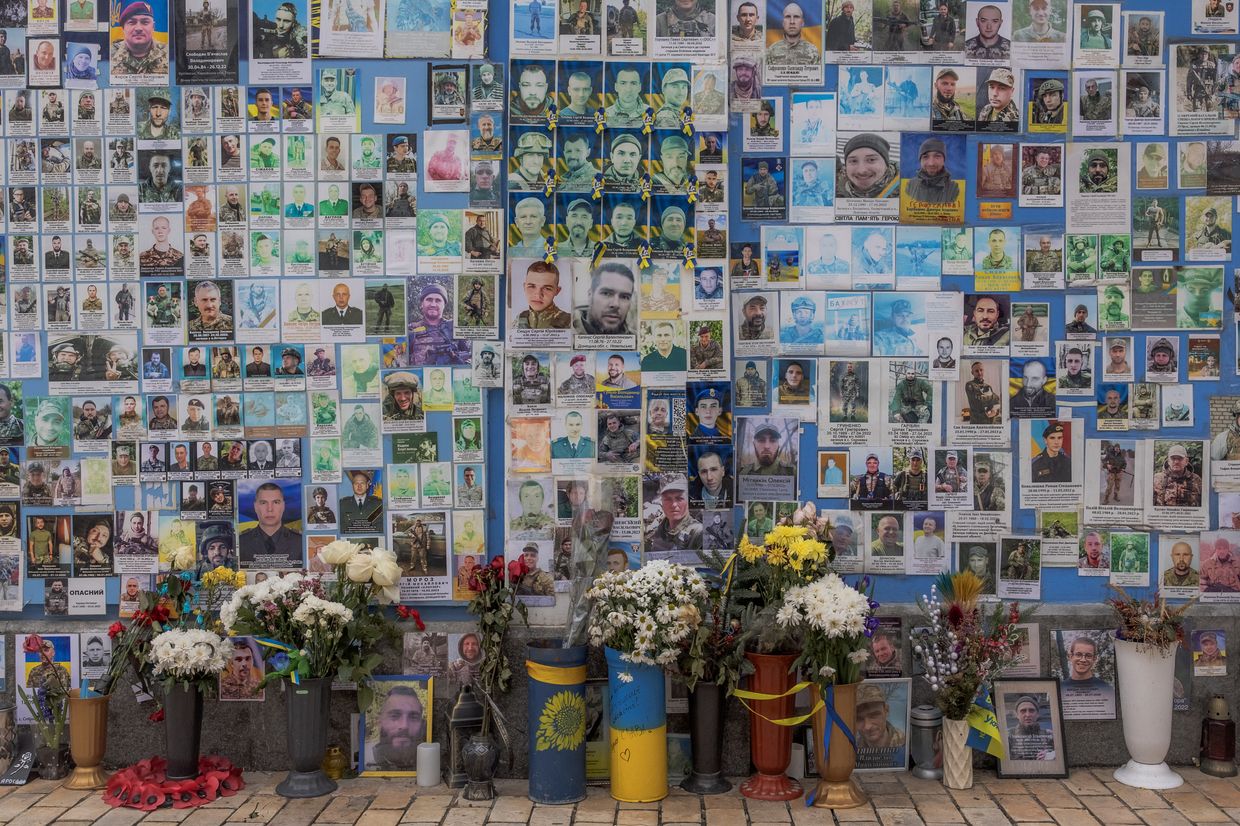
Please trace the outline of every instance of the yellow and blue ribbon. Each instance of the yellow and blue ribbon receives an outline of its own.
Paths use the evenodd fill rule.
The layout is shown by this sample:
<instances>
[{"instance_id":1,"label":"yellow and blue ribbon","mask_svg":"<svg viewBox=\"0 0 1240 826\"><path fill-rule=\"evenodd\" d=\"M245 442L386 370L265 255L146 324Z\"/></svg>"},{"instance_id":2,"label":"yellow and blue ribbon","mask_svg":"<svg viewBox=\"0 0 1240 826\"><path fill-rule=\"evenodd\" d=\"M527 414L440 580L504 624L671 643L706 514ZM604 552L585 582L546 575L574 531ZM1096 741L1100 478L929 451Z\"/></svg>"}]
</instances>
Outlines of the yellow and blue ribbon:
<instances>
[{"instance_id":1,"label":"yellow and blue ribbon","mask_svg":"<svg viewBox=\"0 0 1240 826\"><path fill-rule=\"evenodd\" d=\"M592 184L592 199L597 200L601 199L604 187L604 179L601 172L596 172Z\"/></svg>"},{"instance_id":2,"label":"yellow and blue ribbon","mask_svg":"<svg viewBox=\"0 0 1240 826\"><path fill-rule=\"evenodd\" d=\"M597 134L601 134L604 128L606 117L604 108L600 106L596 111L594 115L594 129Z\"/></svg>"},{"instance_id":3,"label":"yellow and blue ribbon","mask_svg":"<svg viewBox=\"0 0 1240 826\"><path fill-rule=\"evenodd\" d=\"M693 113L691 107L685 106L682 110L681 116L682 132L687 136L692 136L694 132L693 119Z\"/></svg>"},{"instance_id":4,"label":"yellow and blue ribbon","mask_svg":"<svg viewBox=\"0 0 1240 826\"><path fill-rule=\"evenodd\" d=\"M549 237L544 240L544 247L545 251L543 261L548 264L554 263L557 255L557 249L555 244L552 239Z\"/></svg>"},{"instance_id":5,"label":"yellow and blue ribbon","mask_svg":"<svg viewBox=\"0 0 1240 826\"><path fill-rule=\"evenodd\" d=\"M643 134L649 135L652 129L654 116L654 112L653 108L648 106L645 110L642 117L643 126L642 129Z\"/></svg>"},{"instance_id":6,"label":"yellow and blue ribbon","mask_svg":"<svg viewBox=\"0 0 1240 826\"><path fill-rule=\"evenodd\" d=\"M696 248L694 244L686 244L683 249L684 261L684 265L685 269L691 272L695 269L696 263Z\"/></svg>"},{"instance_id":7,"label":"yellow and blue ribbon","mask_svg":"<svg viewBox=\"0 0 1240 826\"><path fill-rule=\"evenodd\" d=\"M558 106L553 102L548 102L546 111L548 126L549 130L554 131L558 124Z\"/></svg>"},{"instance_id":8,"label":"yellow and blue ribbon","mask_svg":"<svg viewBox=\"0 0 1240 826\"><path fill-rule=\"evenodd\" d=\"M686 191L688 203L693 204L697 202L699 192L697 176L692 175L687 179L686 186Z\"/></svg>"},{"instance_id":9,"label":"yellow and blue ribbon","mask_svg":"<svg viewBox=\"0 0 1240 826\"><path fill-rule=\"evenodd\" d=\"M639 269L645 269L650 267L651 263L650 259L651 253L650 244L646 241L642 241L638 249L639 259Z\"/></svg>"},{"instance_id":10,"label":"yellow and blue ribbon","mask_svg":"<svg viewBox=\"0 0 1240 826\"><path fill-rule=\"evenodd\" d=\"M592 262L592 266L598 266L607 249L607 245L604 241L597 244Z\"/></svg>"},{"instance_id":11,"label":"yellow and blue ribbon","mask_svg":"<svg viewBox=\"0 0 1240 826\"><path fill-rule=\"evenodd\" d=\"M302 659L296 649L284 643L272 639L259 637L254 637L255 642L264 647L269 648L287 655L289 659L289 664L293 666L290 673L290 677L294 685L300 685L300 676L297 661Z\"/></svg>"},{"instance_id":12,"label":"yellow and blue ribbon","mask_svg":"<svg viewBox=\"0 0 1240 826\"><path fill-rule=\"evenodd\" d=\"M652 182L649 173L643 175L640 186L642 201L644 202L648 201L651 195L652 187Z\"/></svg>"},{"instance_id":13,"label":"yellow and blue ribbon","mask_svg":"<svg viewBox=\"0 0 1240 826\"><path fill-rule=\"evenodd\" d=\"M545 197L551 197L554 192L556 185L556 180L554 176L549 174L545 176L544 181L543 193Z\"/></svg>"},{"instance_id":14,"label":"yellow and blue ribbon","mask_svg":"<svg viewBox=\"0 0 1240 826\"><path fill-rule=\"evenodd\" d=\"M826 711L826 721L824 727L822 750L818 757L821 766L830 753L830 745L833 729L838 727L846 739L855 750L856 746L856 738L837 711L834 702L834 684L829 684L826 689L826 698L824 704ZM816 789L808 794L806 798L806 806L809 807L813 805L816 795Z\"/></svg>"}]
</instances>

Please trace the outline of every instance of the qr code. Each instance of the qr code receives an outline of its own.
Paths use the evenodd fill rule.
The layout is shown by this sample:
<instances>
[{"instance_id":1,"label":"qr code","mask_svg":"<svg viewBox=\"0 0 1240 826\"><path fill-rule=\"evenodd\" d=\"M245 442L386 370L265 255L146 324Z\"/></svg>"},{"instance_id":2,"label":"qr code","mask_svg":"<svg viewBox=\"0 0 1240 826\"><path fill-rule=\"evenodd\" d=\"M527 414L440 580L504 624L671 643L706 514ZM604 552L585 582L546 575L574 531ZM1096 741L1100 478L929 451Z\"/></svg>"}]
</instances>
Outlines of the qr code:
<instances>
[{"instance_id":1,"label":"qr code","mask_svg":"<svg viewBox=\"0 0 1240 826\"><path fill-rule=\"evenodd\" d=\"M681 397L672 399L671 412L671 433L678 434L685 434L687 402L685 398Z\"/></svg>"}]
</instances>

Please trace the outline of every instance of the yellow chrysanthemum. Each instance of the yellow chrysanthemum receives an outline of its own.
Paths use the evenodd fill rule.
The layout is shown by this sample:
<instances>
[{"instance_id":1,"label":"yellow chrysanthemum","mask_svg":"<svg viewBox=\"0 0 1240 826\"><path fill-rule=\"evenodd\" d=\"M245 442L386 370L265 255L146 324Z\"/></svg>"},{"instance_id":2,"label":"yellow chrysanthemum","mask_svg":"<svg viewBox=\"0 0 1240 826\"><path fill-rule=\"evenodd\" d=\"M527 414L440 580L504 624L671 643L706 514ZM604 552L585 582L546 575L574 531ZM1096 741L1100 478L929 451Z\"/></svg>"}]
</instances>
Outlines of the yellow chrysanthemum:
<instances>
[{"instance_id":1,"label":"yellow chrysanthemum","mask_svg":"<svg viewBox=\"0 0 1240 826\"><path fill-rule=\"evenodd\" d=\"M536 743L537 750L541 751L550 749L569 751L576 749L584 742L586 727L586 707L584 698L578 693L571 691L563 691L554 695L545 703L540 717Z\"/></svg>"},{"instance_id":2,"label":"yellow chrysanthemum","mask_svg":"<svg viewBox=\"0 0 1240 826\"><path fill-rule=\"evenodd\" d=\"M747 537L743 537L737 551L747 563L754 563L764 554L765 550L762 546L754 545Z\"/></svg>"},{"instance_id":3,"label":"yellow chrysanthemum","mask_svg":"<svg viewBox=\"0 0 1240 826\"><path fill-rule=\"evenodd\" d=\"M804 537L805 533L804 529L796 526L778 525L770 532L765 536L764 541L767 546L776 545L786 545L796 540Z\"/></svg>"},{"instance_id":4,"label":"yellow chrysanthemum","mask_svg":"<svg viewBox=\"0 0 1240 826\"><path fill-rule=\"evenodd\" d=\"M768 545L766 555L768 564L775 567L783 567L788 561L788 556L785 548L778 545Z\"/></svg>"}]
</instances>

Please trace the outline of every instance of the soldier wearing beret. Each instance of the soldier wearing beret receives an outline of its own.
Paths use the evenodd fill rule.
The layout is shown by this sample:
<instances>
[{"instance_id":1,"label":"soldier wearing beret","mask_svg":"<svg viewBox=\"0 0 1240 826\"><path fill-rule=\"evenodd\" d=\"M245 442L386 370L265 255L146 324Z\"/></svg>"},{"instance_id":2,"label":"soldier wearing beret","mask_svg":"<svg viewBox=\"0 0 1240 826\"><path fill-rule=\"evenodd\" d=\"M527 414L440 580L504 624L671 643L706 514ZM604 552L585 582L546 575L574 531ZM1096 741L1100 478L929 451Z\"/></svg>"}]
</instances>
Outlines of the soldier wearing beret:
<instances>
[{"instance_id":1,"label":"soldier wearing beret","mask_svg":"<svg viewBox=\"0 0 1240 826\"><path fill-rule=\"evenodd\" d=\"M410 154L411 146L407 136L399 135L392 140L392 150L386 160L387 172L392 173L417 173L416 159Z\"/></svg>"},{"instance_id":2,"label":"soldier wearing beret","mask_svg":"<svg viewBox=\"0 0 1240 826\"><path fill-rule=\"evenodd\" d=\"M169 56L167 46L154 40L155 20L152 8L145 0L131 0L122 7L119 21L124 37L112 43L110 58L111 69L115 74L166 76L169 72Z\"/></svg>"},{"instance_id":3,"label":"soldier wearing beret","mask_svg":"<svg viewBox=\"0 0 1240 826\"><path fill-rule=\"evenodd\" d=\"M1031 462L1031 476L1034 483L1072 483L1072 473L1071 458L1064 450L1065 429L1061 423L1051 422L1043 429L1044 451Z\"/></svg>"},{"instance_id":4,"label":"soldier wearing beret","mask_svg":"<svg viewBox=\"0 0 1240 826\"><path fill-rule=\"evenodd\" d=\"M586 371L586 355L576 354L570 358L570 375L558 386L558 393L562 395L581 395L588 394L592 395L595 391L595 385L594 378Z\"/></svg>"}]
</instances>

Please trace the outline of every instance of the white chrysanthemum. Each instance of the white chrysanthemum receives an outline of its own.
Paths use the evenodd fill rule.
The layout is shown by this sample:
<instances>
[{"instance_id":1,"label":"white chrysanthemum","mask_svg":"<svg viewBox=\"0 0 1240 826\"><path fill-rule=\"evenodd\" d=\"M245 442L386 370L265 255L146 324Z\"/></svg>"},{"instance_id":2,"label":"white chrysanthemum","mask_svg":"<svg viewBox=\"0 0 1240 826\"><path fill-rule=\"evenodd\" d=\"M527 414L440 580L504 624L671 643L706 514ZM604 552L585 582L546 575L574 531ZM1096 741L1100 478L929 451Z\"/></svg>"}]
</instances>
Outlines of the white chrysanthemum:
<instances>
[{"instance_id":1,"label":"white chrysanthemum","mask_svg":"<svg viewBox=\"0 0 1240 826\"><path fill-rule=\"evenodd\" d=\"M226 669L231 659L231 646L215 633L201 629L172 629L156 636L152 641L148 659L156 676L173 678L187 681L218 675Z\"/></svg>"}]
</instances>

